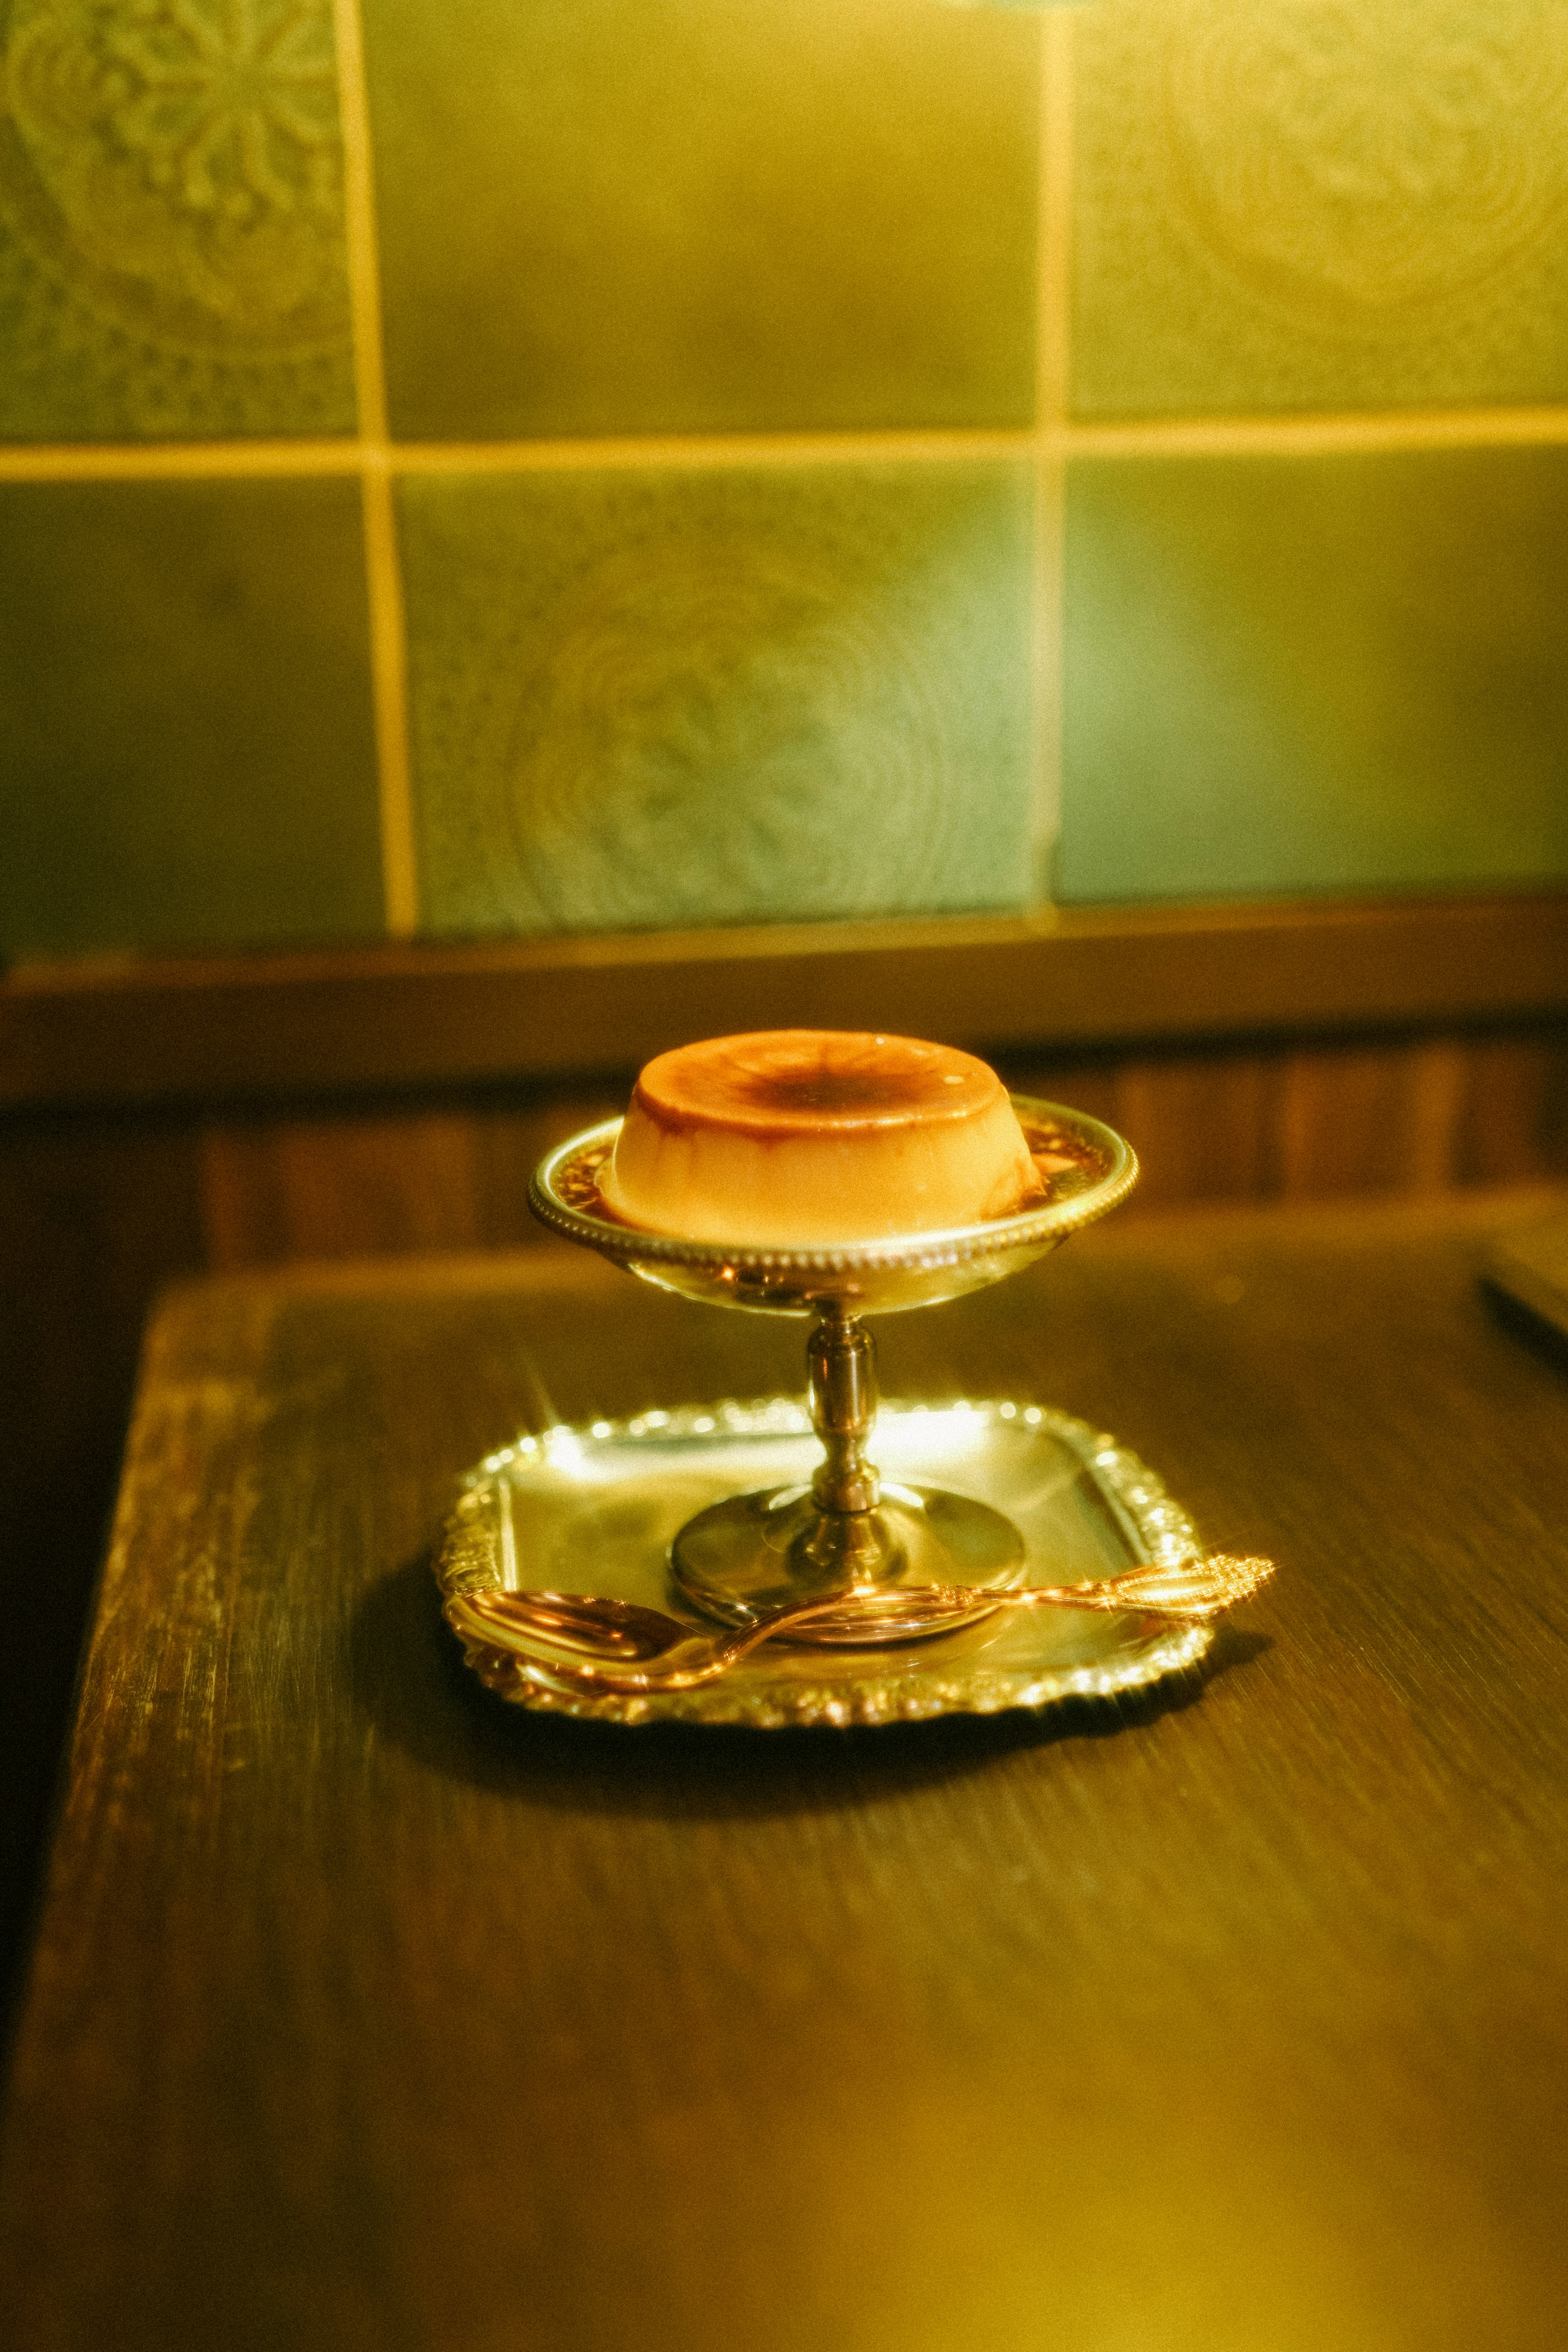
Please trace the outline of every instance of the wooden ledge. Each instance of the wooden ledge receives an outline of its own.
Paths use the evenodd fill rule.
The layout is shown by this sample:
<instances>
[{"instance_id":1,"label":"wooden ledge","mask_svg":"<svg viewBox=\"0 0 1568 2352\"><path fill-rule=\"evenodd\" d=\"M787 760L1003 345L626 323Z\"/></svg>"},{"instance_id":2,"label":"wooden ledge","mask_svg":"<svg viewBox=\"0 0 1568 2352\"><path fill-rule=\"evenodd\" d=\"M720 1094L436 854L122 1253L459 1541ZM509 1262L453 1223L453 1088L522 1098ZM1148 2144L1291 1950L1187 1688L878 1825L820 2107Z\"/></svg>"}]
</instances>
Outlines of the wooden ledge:
<instances>
[{"instance_id":1,"label":"wooden ledge","mask_svg":"<svg viewBox=\"0 0 1568 2352\"><path fill-rule=\"evenodd\" d=\"M1568 1013L1568 891L1398 901L1310 902L1052 911L1026 917L808 926L468 944L401 944L287 954L18 966L0 980L0 1108L129 1104L544 1080L568 1074L626 1069L697 1033L800 1024L904 1031L1001 1052L1543 1018Z\"/></svg>"}]
</instances>

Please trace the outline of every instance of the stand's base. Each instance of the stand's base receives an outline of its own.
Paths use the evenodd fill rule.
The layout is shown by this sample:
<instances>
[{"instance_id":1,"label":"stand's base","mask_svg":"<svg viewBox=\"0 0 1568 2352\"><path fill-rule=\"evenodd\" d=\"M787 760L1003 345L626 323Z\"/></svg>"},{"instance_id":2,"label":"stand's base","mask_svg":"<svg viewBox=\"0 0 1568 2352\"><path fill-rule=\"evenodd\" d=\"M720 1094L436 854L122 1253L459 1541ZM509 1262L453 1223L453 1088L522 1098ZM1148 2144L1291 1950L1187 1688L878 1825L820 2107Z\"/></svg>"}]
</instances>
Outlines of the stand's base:
<instances>
[{"instance_id":1,"label":"stand's base","mask_svg":"<svg viewBox=\"0 0 1568 2352\"><path fill-rule=\"evenodd\" d=\"M948 1584L1017 1587L1025 1578L1027 1556L1024 1537L1013 1521L984 1502L926 1486L885 1486L876 1508L850 1514L824 1512L814 1502L810 1488L798 1484L731 1497L700 1512L679 1529L671 1545L671 1570L680 1592L703 1612L726 1623L749 1624L797 1601L837 1593ZM801 1631L784 1638L800 1646L871 1646L880 1640L908 1642L908 1633L879 1636L863 1626L852 1633ZM932 1634L978 1621L989 1612L971 1607L953 1611L931 1625Z\"/></svg>"}]
</instances>

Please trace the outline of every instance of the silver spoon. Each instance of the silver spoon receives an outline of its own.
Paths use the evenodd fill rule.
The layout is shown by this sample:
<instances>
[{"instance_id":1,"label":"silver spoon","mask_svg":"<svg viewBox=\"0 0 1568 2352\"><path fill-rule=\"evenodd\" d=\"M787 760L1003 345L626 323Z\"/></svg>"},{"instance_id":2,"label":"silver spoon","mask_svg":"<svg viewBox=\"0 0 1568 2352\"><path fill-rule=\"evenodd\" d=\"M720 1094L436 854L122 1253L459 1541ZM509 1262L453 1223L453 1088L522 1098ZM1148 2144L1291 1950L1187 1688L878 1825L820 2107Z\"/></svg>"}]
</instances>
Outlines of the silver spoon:
<instances>
[{"instance_id":1,"label":"silver spoon","mask_svg":"<svg viewBox=\"0 0 1568 2352\"><path fill-rule=\"evenodd\" d=\"M1133 1611L1186 1621L1209 1619L1258 1590L1275 1571L1270 1560L1215 1554L1073 1584L1005 1590L949 1584L855 1591L795 1602L753 1625L710 1633L651 1608L606 1597L480 1589L450 1596L444 1611L459 1636L515 1651L520 1634L548 1643L554 1654L535 1659L553 1676L585 1693L625 1696L689 1689L717 1679L760 1645L805 1626L842 1641L859 1633L867 1643L919 1638L958 1612L1054 1605L1104 1611Z\"/></svg>"}]
</instances>

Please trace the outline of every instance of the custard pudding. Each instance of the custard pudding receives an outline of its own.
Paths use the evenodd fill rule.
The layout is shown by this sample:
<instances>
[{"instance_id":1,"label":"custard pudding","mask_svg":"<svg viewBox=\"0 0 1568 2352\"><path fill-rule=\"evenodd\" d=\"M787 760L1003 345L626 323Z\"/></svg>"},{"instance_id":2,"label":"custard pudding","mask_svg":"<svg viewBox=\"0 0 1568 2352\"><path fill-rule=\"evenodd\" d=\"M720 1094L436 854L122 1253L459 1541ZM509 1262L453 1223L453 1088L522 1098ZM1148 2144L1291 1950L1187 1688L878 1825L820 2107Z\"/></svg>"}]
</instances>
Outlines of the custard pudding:
<instances>
[{"instance_id":1,"label":"custard pudding","mask_svg":"<svg viewBox=\"0 0 1568 2352\"><path fill-rule=\"evenodd\" d=\"M912 1039L861 1033L786 1030L710 1039L662 1054L643 1068L600 1188L611 1213L629 1223L688 1240L731 1243L751 1247L816 1247L964 1225L1015 1213L1044 1200L1045 1188L1001 1080L983 1061L952 1048Z\"/></svg>"}]
</instances>

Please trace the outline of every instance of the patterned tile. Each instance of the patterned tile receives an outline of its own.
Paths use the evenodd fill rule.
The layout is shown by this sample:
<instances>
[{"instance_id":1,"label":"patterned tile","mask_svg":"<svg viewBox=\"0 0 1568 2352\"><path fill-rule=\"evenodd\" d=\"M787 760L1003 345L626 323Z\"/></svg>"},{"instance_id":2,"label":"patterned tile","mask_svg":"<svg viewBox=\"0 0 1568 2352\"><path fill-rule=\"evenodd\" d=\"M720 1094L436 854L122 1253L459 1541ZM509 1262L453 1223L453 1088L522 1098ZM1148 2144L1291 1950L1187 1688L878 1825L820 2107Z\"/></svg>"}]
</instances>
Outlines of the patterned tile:
<instances>
[{"instance_id":1,"label":"patterned tile","mask_svg":"<svg viewBox=\"0 0 1568 2352\"><path fill-rule=\"evenodd\" d=\"M353 429L354 405L342 224L342 170L330 0L0 0L0 437L24 441L338 433Z\"/></svg>"},{"instance_id":2,"label":"patterned tile","mask_svg":"<svg viewBox=\"0 0 1568 2352\"><path fill-rule=\"evenodd\" d=\"M1058 884L1072 900L1384 890L1568 879L1568 662L1563 661L1563 578L1568 561L1568 450L1476 450L1354 456L1079 463L1068 482L1066 770Z\"/></svg>"},{"instance_id":3,"label":"patterned tile","mask_svg":"<svg viewBox=\"0 0 1568 2352\"><path fill-rule=\"evenodd\" d=\"M571 6L518 8L512 0L365 0L392 411L397 433L417 438L1024 423L1032 412L1038 26L1030 17L893 0L578 0Z\"/></svg>"},{"instance_id":4,"label":"patterned tile","mask_svg":"<svg viewBox=\"0 0 1568 2352\"><path fill-rule=\"evenodd\" d=\"M1016 905L1030 891L1029 482L1023 467L977 466L411 478L401 485L424 908L433 929L458 932L634 928Z\"/></svg>"},{"instance_id":5,"label":"patterned tile","mask_svg":"<svg viewBox=\"0 0 1568 2352\"><path fill-rule=\"evenodd\" d=\"M354 485L321 481L0 486L0 952L26 954L374 935L384 926L362 545Z\"/></svg>"},{"instance_id":6,"label":"patterned tile","mask_svg":"<svg viewBox=\"0 0 1568 2352\"><path fill-rule=\"evenodd\" d=\"M1074 398L1086 415L1553 401L1568 393L1568 11L1556 0L1122 0L1082 12L1077 39Z\"/></svg>"}]
</instances>

